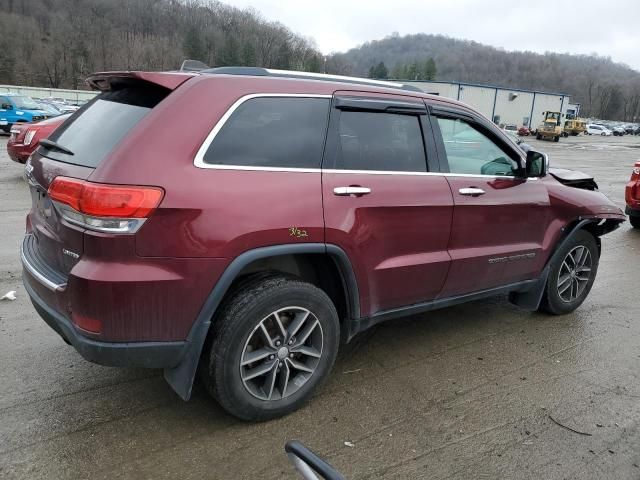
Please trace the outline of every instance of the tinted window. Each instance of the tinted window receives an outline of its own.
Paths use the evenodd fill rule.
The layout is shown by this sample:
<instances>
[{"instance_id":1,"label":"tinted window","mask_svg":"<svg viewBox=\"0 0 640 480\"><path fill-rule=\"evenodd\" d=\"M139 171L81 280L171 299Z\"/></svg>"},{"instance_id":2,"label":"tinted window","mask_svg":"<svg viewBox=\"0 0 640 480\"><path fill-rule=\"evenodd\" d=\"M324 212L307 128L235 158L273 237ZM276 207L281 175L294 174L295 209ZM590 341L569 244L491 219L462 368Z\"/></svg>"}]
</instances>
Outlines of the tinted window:
<instances>
[{"instance_id":1,"label":"tinted window","mask_svg":"<svg viewBox=\"0 0 640 480\"><path fill-rule=\"evenodd\" d=\"M344 111L340 113L337 151L335 168L351 170L366 170L422 172L426 171L426 159L419 120L417 116L383 113Z\"/></svg>"},{"instance_id":2,"label":"tinted window","mask_svg":"<svg viewBox=\"0 0 640 480\"><path fill-rule=\"evenodd\" d=\"M323 150L329 106L329 99L317 98L299 98L271 97L250 99L239 106L233 113L216 136L204 156L204 162L209 164L266 167L299 168L319 168Z\"/></svg>"},{"instance_id":3,"label":"tinted window","mask_svg":"<svg viewBox=\"0 0 640 480\"><path fill-rule=\"evenodd\" d=\"M483 133L477 130L469 124L459 119L438 118L438 123L442 134L450 172L453 173L501 176L514 176L518 170L518 164L512 159L509 154Z\"/></svg>"},{"instance_id":4,"label":"tinted window","mask_svg":"<svg viewBox=\"0 0 640 480\"><path fill-rule=\"evenodd\" d=\"M94 100L71 117L70 122L66 122L52 134L51 139L75 154L69 155L56 150L40 147L40 151L44 156L63 162L92 167L96 167L102 160L148 112L170 92L162 87L129 87L102 93Z\"/></svg>"}]
</instances>

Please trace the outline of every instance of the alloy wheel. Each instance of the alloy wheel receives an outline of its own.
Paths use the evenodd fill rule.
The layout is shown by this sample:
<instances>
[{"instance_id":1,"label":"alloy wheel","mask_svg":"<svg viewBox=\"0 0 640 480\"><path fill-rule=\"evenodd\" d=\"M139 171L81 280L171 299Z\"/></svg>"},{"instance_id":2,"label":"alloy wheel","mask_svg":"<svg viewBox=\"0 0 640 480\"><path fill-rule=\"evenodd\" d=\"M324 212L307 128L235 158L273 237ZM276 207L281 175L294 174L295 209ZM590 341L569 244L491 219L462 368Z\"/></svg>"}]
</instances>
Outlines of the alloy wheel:
<instances>
[{"instance_id":1,"label":"alloy wheel","mask_svg":"<svg viewBox=\"0 0 640 480\"><path fill-rule=\"evenodd\" d=\"M250 394L261 400L271 401L285 398L297 392L314 374L322 356L323 350L323 331L319 320L310 310L301 307L291 306L275 311L263 318L250 334L243 349L240 364L240 375L244 386Z\"/></svg>"},{"instance_id":2,"label":"alloy wheel","mask_svg":"<svg viewBox=\"0 0 640 480\"><path fill-rule=\"evenodd\" d=\"M557 286L559 296L561 300L568 303L576 300L584 291L591 277L592 267L592 258L589 249L584 246L580 245L573 248L566 256L559 270Z\"/></svg>"}]
</instances>

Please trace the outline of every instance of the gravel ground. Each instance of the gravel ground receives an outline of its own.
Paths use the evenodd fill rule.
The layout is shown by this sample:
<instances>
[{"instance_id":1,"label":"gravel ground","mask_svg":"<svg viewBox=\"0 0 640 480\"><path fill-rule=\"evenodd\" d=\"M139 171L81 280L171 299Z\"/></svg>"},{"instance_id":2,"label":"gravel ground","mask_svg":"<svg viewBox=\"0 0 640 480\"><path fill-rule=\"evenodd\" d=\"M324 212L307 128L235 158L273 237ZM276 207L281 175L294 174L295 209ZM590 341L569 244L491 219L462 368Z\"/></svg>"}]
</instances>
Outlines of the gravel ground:
<instances>
[{"instance_id":1,"label":"gravel ground","mask_svg":"<svg viewBox=\"0 0 640 480\"><path fill-rule=\"evenodd\" d=\"M286 440L298 438L351 478L503 479L640 479L640 314L638 288L640 281L640 233L626 225L604 238L600 272L591 294L580 310L561 318L520 311L501 297L429 313L380 326L364 334L342 350L332 376L307 407L283 419L261 424L246 424L227 416L199 387L190 403L181 402L163 380L160 371L101 367L86 362L37 317L22 286L18 250L30 201L20 166L6 157L6 137L0 137L0 294L16 289L17 301L0 303L0 479L108 479L295 478L282 448ZM624 188L634 160L640 156L640 138L577 137L554 143L533 140L529 143L549 152L554 165L593 173L604 192L623 207Z\"/></svg>"}]
</instances>

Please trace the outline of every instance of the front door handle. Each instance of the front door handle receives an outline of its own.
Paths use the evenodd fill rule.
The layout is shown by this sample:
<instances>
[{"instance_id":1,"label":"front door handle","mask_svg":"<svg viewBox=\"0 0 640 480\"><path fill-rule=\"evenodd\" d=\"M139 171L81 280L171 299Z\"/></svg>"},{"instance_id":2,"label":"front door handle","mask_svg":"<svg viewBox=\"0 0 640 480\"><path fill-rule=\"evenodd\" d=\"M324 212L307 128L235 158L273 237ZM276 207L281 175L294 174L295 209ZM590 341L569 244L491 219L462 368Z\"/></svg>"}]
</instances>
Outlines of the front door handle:
<instances>
[{"instance_id":1,"label":"front door handle","mask_svg":"<svg viewBox=\"0 0 640 480\"><path fill-rule=\"evenodd\" d=\"M349 186L347 187L336 187L333 189L334 195L341 196L360 196L372 193L371 192L371 189L367 187L355 186Z\"/></svg>"},{"instance_id":2,"label":"front door handle","mask_svg":"<svg viewBox=\"0 0 640 480\"><path fill-rule=\"evenodd\" d=\"M482 195L483 195L487 192L479 188L473 187L470 187L466 188L460 188L459 191L460 194L465 196L469 196L476 197Z\"/></svg>"}]
</instances>

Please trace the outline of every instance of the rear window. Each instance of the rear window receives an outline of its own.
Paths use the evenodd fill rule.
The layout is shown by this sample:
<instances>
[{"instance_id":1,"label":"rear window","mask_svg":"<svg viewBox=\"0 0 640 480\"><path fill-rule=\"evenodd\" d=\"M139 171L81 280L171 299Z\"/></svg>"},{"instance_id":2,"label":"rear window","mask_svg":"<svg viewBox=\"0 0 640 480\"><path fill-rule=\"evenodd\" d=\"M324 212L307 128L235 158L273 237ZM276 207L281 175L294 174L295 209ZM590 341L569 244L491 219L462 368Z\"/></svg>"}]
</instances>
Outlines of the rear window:
<instances>
[{"instance_id":1,"label":"rear window","mask_svg":"<svg viewBox=\"0 0 640 480\"><path fill-rule=\"evenodd\" d=\"M49 139L71 151L73 155L41 146L39 152L48 158L67 163L95 168L106 156L140 120L150 112L152 108L168 95L169 90L161 87L150 85L146 86L131 86L102 93L71 117L71 121L67 122L54 132Z\"/></svg>"},{"instance_id":2,"label":"rear window","mask_svg":"<svg viewBox=\"0 0 640 480\"><path fill-rule=\"evenodd\" d=\"M247 100L236 109L218 133L204 155L204 162L208 164L259 167L304 168L319 168L321 161L324 144L330 101L324 98L286 97L266 97Z\"/></svg>"}]
</instances>

